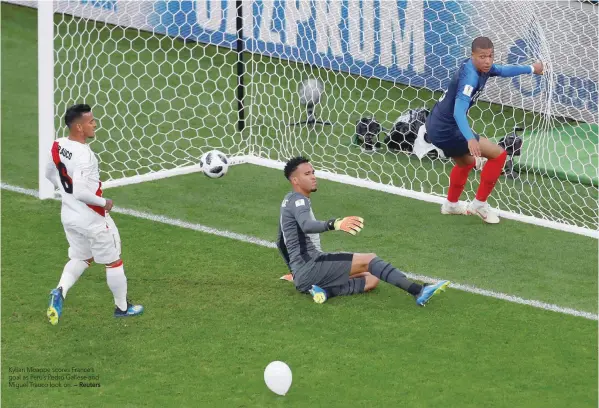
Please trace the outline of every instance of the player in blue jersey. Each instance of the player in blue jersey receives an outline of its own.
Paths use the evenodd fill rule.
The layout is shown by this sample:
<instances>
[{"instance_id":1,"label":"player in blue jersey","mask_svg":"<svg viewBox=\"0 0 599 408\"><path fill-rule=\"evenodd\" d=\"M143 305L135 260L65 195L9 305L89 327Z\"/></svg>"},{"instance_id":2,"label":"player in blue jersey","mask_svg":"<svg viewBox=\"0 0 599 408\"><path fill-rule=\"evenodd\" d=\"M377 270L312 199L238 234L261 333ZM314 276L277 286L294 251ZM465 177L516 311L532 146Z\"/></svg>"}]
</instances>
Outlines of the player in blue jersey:
<instances>
[{"instance_id":1,"label":"player in blue jersey","mask_svg":"<svg viewBox=\"0 0 599 408\"><path fill-rule=\"evenodd\" d=\"M472 42L470 58L464 61L452 78L446 91L433 108L426 122L426 131L431 142L443 151L446 157L451 157L456 163L451 172L449 189L447 199L441 209L442 214L475 214L488 223L494 224L499 222L499 218L489 206L487 200L503 170L507 154L501 147L485 138L474 133L470 128L467 117L468 110L477 100L490 76L510 77L525 74L543 74L543 64L539 62L532 65L497 65L493 63L494 55L494 45L488 37L478 37ZM459 203L459 198L465 186L470 170L475 167L477 156L489 159L481 172L481 181L474 201L467 207Z\"/></svg>"}]
</instances>

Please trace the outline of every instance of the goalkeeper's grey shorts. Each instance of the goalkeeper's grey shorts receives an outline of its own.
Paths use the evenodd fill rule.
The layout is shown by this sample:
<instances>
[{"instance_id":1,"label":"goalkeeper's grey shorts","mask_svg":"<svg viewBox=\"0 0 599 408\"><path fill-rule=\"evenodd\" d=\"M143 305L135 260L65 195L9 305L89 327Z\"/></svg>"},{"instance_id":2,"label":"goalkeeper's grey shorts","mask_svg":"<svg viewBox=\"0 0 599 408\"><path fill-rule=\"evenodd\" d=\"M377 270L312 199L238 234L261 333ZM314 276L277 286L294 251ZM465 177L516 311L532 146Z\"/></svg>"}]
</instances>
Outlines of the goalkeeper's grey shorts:
<instances>
[{"instance_id":1,"label":"goalkeeper's grey shorts","mask_svg":"<svg viewBox=\"0 0 599 408\"><path fill-rule=\"evenodd\" d=\"M355 282L350 282L349 278L350 274L353 257L353 253L321 253L309 261L296 272L294 274L294 282L297 290L304 292L308 292L312 285L316 285L324 289L330 289L335 288L335 292L346 295L363 292L364 288L364 279L359 278L350 280ZM347 287L340 288L345 285Z\"/></svg>"}]
</instances>

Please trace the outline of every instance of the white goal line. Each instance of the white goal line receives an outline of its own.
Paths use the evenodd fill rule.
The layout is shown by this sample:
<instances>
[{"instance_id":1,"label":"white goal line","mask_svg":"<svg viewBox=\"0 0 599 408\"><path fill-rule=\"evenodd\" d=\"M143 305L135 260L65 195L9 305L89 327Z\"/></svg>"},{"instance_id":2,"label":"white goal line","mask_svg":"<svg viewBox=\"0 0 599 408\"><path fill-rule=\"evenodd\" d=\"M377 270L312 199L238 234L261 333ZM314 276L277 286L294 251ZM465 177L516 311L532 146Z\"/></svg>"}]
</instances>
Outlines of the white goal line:
<instances>
[{"instance_id":1,"label":"white goal line","mask_svg":"<svg viewBox=\"0 0 599 408\"><path fill-rule=\"evenodd\" d=\"M387 184L379 183L364 179L317 170L316 174L319 178L351 185L389 193L428 202L440 204L444 203L444 198L440 196L419 192ZM539 226L599 239L599 231L577 226L502 210L498 210L498 215L504 218ZM103 188L110 188L150 181L203 171L198 163L193 165L171 169L109 181L103 183ZM285 163L252 155L243 155L229 157L230 165L245 164L253 164L283 170Z\"/></svg>"},{"instance_id":2,"label":"white goal line","mask_svg":"<svg viewBox=\"0 0 599 408\"><path fill-rule=\"evenodd\" d=\"M219 236L228 238L269 248L276 248L276 243L243 234L236 233L168 217L130 209L118 207L113 207L112 212L131 216L142 219ZM475 287L470 285L457 283L452 283L450 287L451 288L471 293L503 300L510 302L568 315L580 317L591 320L598 321L599 315L584 311L564 307L535 300L529 300L516 296ZM16 192L34 197L38 197L38 193L36 190L28 189L1 182L0 189ZM406 273L407 276L413 279L428 283L433 283L438 281L438 279L416 274Z\"/></svg>"}]
</instances>

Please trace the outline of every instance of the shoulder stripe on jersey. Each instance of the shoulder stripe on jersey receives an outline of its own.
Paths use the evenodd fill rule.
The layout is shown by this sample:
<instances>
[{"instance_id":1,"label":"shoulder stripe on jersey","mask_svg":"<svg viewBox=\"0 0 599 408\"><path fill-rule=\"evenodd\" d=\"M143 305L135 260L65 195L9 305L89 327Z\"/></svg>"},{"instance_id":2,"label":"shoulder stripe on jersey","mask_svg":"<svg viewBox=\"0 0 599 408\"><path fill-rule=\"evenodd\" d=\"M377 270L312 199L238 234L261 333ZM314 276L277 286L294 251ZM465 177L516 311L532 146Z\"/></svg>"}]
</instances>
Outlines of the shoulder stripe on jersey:
<instances>
[{"instance_id":1,"label":"shoulder stripe on jersey","mask_svg":"<svg viewBox=\"0 0 599 408\"><path fill-rule=\"evenodd\" d=\"M58 141L54 141L53 144L51 151L53 162L56 166L60 163L59 149L59 145Z\"/></svg>"},{"instance_id":2,"label":"shoulder stripe on jersey","mask_svg":"<svg viewBox=\"0 0 599 408\"><path fill-rule=\"evenodd\" d=\"M66 167L62 163L60 159L60 155L59 150L60 147L58 141L54 141L51 151L53 161L59 173L59 176L67 180L72 186L72 180L67 171Z\"/></svg>"}]
</instances>

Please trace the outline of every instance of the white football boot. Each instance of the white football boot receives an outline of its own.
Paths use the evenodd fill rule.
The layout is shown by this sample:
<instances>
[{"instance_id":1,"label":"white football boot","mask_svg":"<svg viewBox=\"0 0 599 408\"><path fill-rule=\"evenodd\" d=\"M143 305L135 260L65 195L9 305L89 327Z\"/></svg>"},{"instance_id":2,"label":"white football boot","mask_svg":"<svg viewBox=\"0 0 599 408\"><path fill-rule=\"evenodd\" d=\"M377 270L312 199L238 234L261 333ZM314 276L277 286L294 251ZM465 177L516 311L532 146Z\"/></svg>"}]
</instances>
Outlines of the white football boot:
<instances>
[{"instance_id":1,"label":"white football boot","mask_svg":"<svg viewBox=\"0 0 599 408\"><path fill-rule=\"evenodd\" d=\"M466 205L460 202L453 203L446 200L443 204L441 208L441 214L446 215L468 215L468 213Z\"/></svg>"},{"instance_id":2,"label":"white football boot","mask_svg":"<svg viewBox=\"0 0 599 408\"><path fill-rule=\"evenodd\" d=\"M491 224L496 224L500 222L500 219L497 215L495 211L491 208L487 202L482 202L475 200L470 203L467 210L468 214L475 215L479 216L484 222Z\"/></svg>"}]
</instances>

